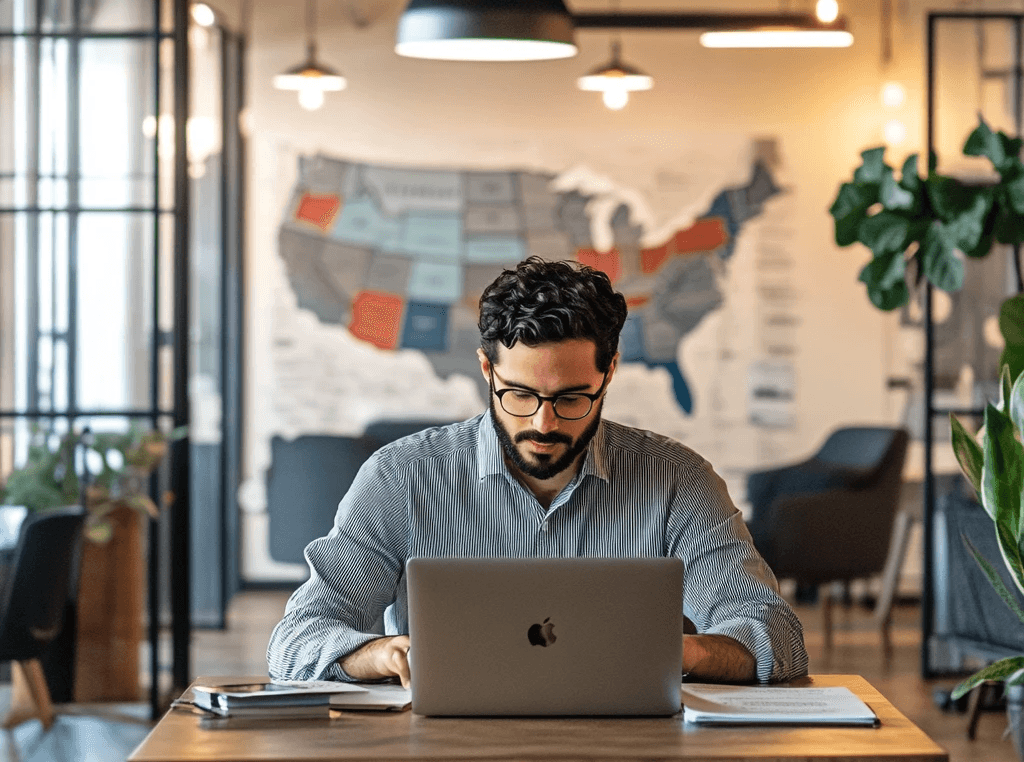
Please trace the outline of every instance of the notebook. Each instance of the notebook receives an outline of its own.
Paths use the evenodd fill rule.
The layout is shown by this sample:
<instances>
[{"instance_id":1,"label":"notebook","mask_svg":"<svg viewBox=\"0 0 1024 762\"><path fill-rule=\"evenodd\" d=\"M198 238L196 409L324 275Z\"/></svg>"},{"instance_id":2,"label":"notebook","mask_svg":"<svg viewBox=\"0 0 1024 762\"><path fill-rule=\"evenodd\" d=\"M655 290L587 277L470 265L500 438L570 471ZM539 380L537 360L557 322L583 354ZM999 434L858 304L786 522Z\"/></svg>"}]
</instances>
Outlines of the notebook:
<instances>
[{"instance_id":1,"label":"notebook","mask_svg":"<svg viewBox=\"0 0 1024 762\"><path fill-rule=\"evenodd\" d=\"M412 711L426 715L669 715L680 712L683 562L678 559L416 559L407 563Z\"/></svg>"}]
</instances>

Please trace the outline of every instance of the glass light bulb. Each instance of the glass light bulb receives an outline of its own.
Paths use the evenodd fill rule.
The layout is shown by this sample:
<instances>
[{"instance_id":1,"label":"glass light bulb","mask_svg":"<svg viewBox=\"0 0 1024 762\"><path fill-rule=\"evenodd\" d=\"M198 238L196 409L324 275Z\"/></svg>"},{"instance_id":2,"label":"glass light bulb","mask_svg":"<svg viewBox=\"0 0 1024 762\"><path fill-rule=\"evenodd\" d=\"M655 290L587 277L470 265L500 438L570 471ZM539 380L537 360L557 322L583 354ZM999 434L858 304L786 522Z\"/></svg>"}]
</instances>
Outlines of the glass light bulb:
<instances>
[{"instance_id":1,"label":"glass light bulb","mask_svg":"<svg viewBox=\"0 0 1024 762\"><path fill-rule=\"evenodd\" d=\"M324 91L319 88L312 87L309 87L298 90L298 100L301 107L307 110L311 111L319 109L325 102Z\"/></svg>"},{"instance_id":2,"label":"glass light bulb","mask_svg":"<svg viewBox=\"0 0 1024 762\"><path fill-rule=\"evenodd\" d=\"M191 6L191 15L196 24L203 27L212 27L216 21L216 17L214 11L206 3L196 3Z\"/></svg>"},{"instance_id":3,"label":"glass light bulb","mask_svg":"<svg viewBox=\"0 0 1024 762\"><path fill-rule=\"evenodd\" d=\"M628 103L629 97L629 93L624 89L606 89L602 94L602 99L605 106L612 110L621 110Z\"/></svg>"},{"instance_id":4,"label":"glass light bulb","mask_svg":"<svg viewBox=\"0 0 1024 762\"><path fill-rule=\"evenodd\" d=\"M816 15L819 20L824 23L831 23L837 19L839 12L837 0L817 0L816 7Z\"/></svg>"},{"instance_id":5,"label":"glass light bulb","mask_svg":"<svg viewBox=\"0 0 1024 762\"><path fill-rule=\"evenodd\" d=\"M898 119L892 119L884 125L883 131L885 143L890 146L895 146L900 144L906 139L907 133L907 128L904 122Z\"/></svg>"},{"instance_id":6,"label":"glass light bulb","mask_svg":"<svg viewBox=\"0 0 1024 762\"><path fill-rule=\"evenodd\" d=\"M904 102L906 93L904 87L898 82L886 82L882 87L881 98L883 105L893 108L901 106Z\"/></svg>"}]
</instances>

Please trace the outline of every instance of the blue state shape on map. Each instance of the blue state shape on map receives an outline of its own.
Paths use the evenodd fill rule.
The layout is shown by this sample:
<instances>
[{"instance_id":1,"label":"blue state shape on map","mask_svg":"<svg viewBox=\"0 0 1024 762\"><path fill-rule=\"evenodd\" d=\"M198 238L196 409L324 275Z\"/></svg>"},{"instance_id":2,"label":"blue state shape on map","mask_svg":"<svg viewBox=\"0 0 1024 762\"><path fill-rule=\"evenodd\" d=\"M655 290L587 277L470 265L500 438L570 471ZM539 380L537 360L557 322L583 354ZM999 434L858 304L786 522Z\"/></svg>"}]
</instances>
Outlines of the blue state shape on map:
<instances>
[{"instance_id":1,"label":"blue state shape on map","mask_svg":"<svg viewBox=\"0 0 1024 762\"><path fill-rule=\"evenodd\" d=\"M383 216L372 198L365 196L345 200L331 232L332 237L340 241L372 246L385 249L391 248L398 242L399 226L394 219Z\"/></svg>"},{"instance_id":2,"label":"blue state shape on map","mask_svg":"<svg viewBox=\"0 0 1024 762\"><path fill-rule=\"evenodd\" d=\"M619 336L619 346L620 358L622 362L647 362L647 356L645 351L643 329L643 320L641 315L636 312L630 312L627 317Z\"/></svg>"},{"instance_id":3,"label":"blue state shape on map","mask_svg":"<svg viewBox=\"0 0 1024 762\"><path fill-rule=\"evenodd\" d=\"M674 396L682 409L688 414L693 413L693 398L689 387L680 367L677 362L673 361L652 362L648 365L655 368L662 367L668 371L672 380Z\"/></svg>"},{"instance_id":4,"label":"blue state shape on map","mask_svg":"<svg viewBox=\"0 0 1024 762\"><path fill-rule=\"evenodd\" d=\"M462 251L462 216L457 214L437 213L409 213L404 219L399 250L414 257L426 257L448 262L457 263L460 259Z\"/></svg>"},{"instance_id":5,"label":"blue state shape on map","mask_svg":"<svg viewBox=\"0 0 1024 762\"><path fill-rule=\"evenodd\" d=\"M448 307L443 305L414 302L409 302L406 306L405 320L400 341L400 347L428 351L448 351L449 317Z\"/></svg>"},{"instance_id":6,"label":"blue state shape on map","mask_svg":"<svg viewBox=\"0 0 1024 762\"><path fill-rule=\"evenodd\" d=\"M457 264L452 264L416 260L412 262L407 290L408 299L429 303L453 304L461 300L463 293L463 268Z\"/></svg>"},{"instance_id":7,"label":"blue state shape on map","mask_svg":"<svg viewBox=\"0 0 1024 762\"><path fill-rule=\"evenodd\" d=\"M516 263L526 258L527 254L525 241L521 237L507 236L475 236L467 239L465 246L465 261L470 264L503 264Z\"/></svg>"}]
</instances>

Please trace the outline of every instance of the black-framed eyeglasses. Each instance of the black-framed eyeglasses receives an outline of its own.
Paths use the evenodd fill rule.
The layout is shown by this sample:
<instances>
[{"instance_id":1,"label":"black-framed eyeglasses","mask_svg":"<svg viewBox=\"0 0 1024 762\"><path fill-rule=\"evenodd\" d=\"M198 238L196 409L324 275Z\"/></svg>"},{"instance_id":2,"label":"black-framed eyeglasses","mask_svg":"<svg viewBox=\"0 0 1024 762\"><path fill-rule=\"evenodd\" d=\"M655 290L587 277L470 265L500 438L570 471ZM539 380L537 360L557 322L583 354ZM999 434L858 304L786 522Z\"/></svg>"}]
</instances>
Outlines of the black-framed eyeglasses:
<instances>
[{"instance_id":1,"label":"black-framed eyeglasses","mask_svg":"<svg viewBox=\"0 0 1024 762\"><path fill-rule=\"evenodd\" d=\"M510 388L495 390L493 367L489 371L491 391L498 399L503 411L515 417L530 417L536 414L544 402L551 402L555 415L563 420L578 420L586 417L591 412L594 402L602 396L609 371L605 372L599 390L593 394L581 392L569 392L547 397L524 389Z\"/></svg>"}]
</instances>

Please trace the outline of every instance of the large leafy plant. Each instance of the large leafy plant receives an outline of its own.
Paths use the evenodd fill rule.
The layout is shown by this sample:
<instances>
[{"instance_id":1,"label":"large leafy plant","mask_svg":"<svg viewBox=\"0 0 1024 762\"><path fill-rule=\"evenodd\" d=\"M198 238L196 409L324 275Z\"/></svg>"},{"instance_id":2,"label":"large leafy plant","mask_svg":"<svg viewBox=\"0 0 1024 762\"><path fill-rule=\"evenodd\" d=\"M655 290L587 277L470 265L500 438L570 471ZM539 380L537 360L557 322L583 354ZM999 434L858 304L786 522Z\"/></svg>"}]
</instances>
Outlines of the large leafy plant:
<instances>
[{"instance_id":1,"label":"large leafy plant","mask_svg":"<svg viewBox=\"0 0 1024 762\"><path fill-rule=\"evenodd\" d=\"M903 164L898 179L894 168L884 162L884 146L866 150L851 182L843 183L830 210L835 222L835 242L842 247L860 242L871 250L873 258L861 271L858 279L865 284L870 301L881 310L893 310L909 302L908 276L917 284L922 278L943 291L958 291L964 284L965 257L978 258L988 255L994 243L1024 244L1024 165L1020 158L1022 140L994 131L982 120L965 142L963 154L988 158L998 178L994 182L971 184L936 173L933 157L926 178L918 175L918 155L910 155ZM1009 365L1014 379L1024 370L1024 295L1018 294L1003 302L998 322L1006 344L999 365Z\"/></svg>"},{"instance_id":2,"label":"large leafy plant","mask_svg":"<svg viewBox=\"0 0 1024 762\"><path fill-rule=\"evenodd\" d=\"M1020 440L1024 425L1024 374L1019 375L1011 387L1009 367L1004 366L1001 377L999 405L986 405L980 443L955 416L950 415L953 447L962 470L978 494L985 510L993 521L1002 559L1016 589L1024 595L1024 457L1024 448ZM1003 680L1010 684L1024 684L1024 655L1002 659L986 667L960 683L953 690L952 697L957 699L984 680ZM965 535L964 543L997 592L1024 625L1024 613L1017 599L1006 586L993 565L983 557Z\"/></svg>"},{"instance_id":3,"label":"large leafy plant","mask_svg":"<svg viewBox=\"0 0 1024 762\"><path fill-rule=\"evenodd\" d=\"M132 426L124 433L88 433L70 432L58 437L38 428L33 431L25 464L9 474L0 492L0 504L23 505L34 511L85 501L87 509L86 536L96 542L107 542L113 533L108 515L117 508L126 507L157 518L160 510L148 493L148 478L164 458L169 441L184 436L184 430L176 430L168 435L157 429L145 430ZM85 477L85 486L76 466L76 454L79 450L88 462L100 464L96 472Z\"/></svg>"}]
</instances>

